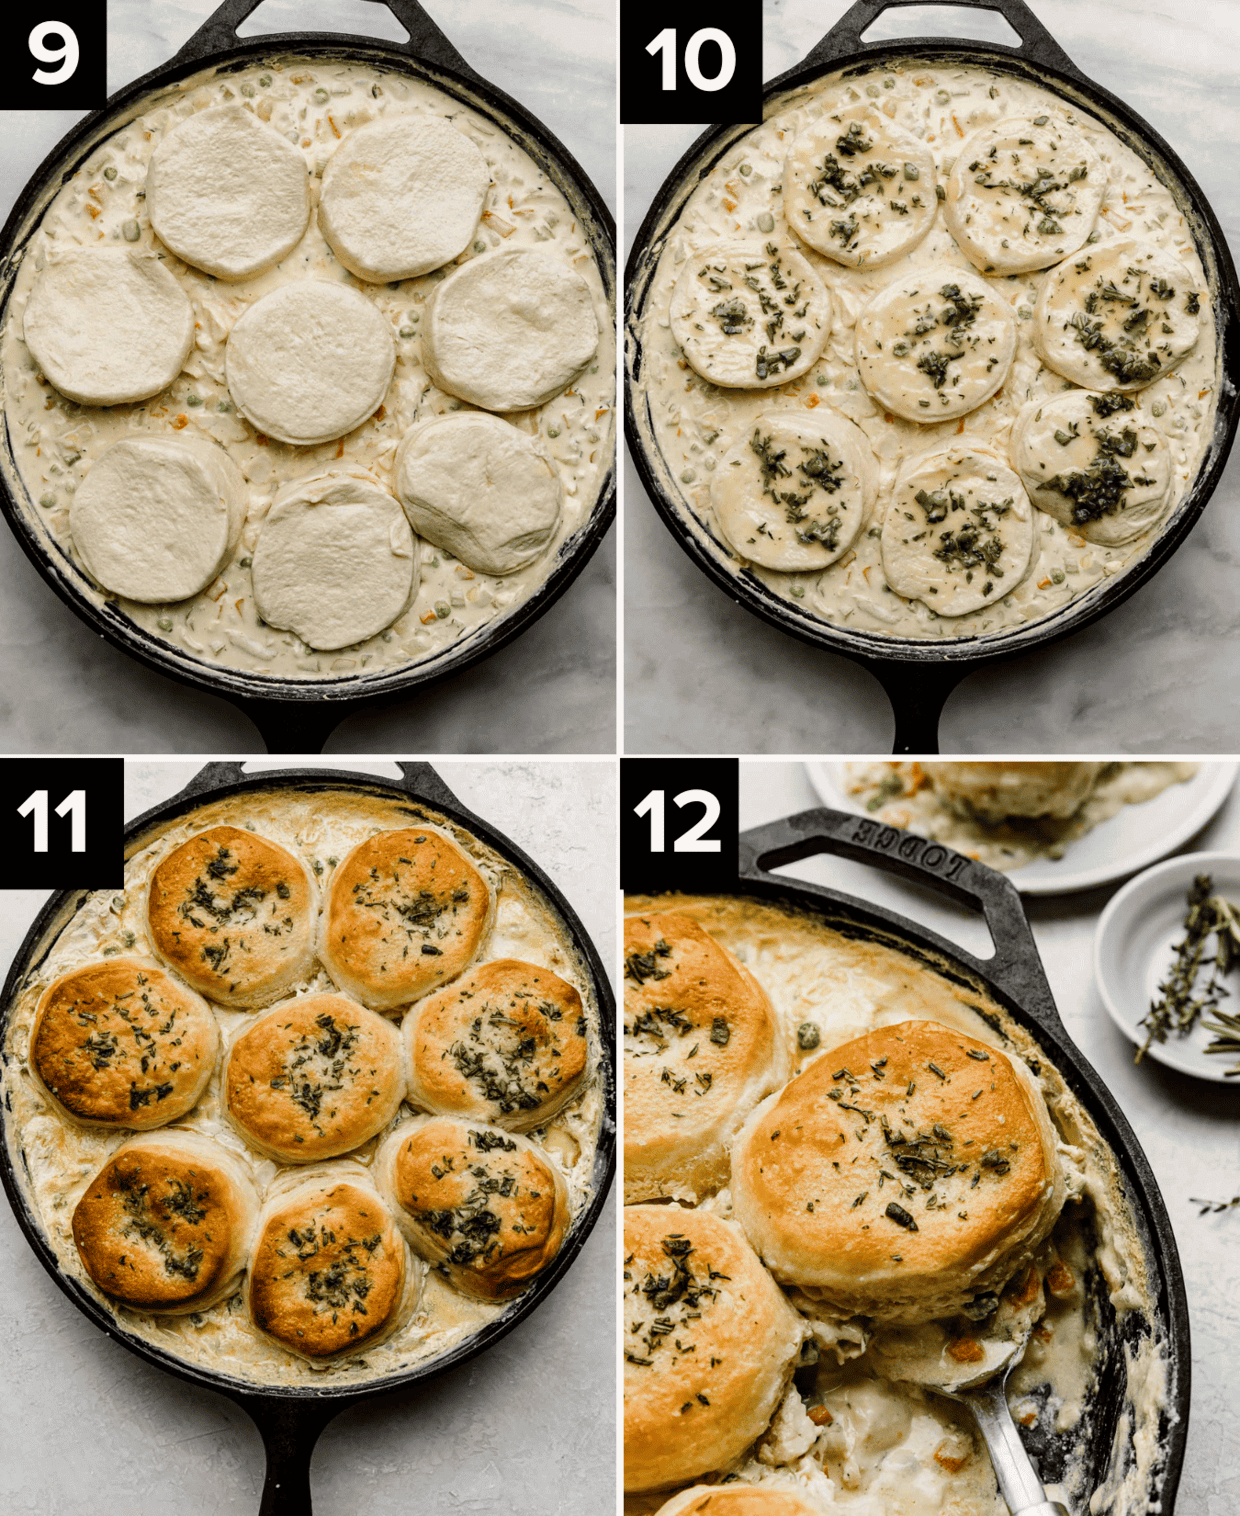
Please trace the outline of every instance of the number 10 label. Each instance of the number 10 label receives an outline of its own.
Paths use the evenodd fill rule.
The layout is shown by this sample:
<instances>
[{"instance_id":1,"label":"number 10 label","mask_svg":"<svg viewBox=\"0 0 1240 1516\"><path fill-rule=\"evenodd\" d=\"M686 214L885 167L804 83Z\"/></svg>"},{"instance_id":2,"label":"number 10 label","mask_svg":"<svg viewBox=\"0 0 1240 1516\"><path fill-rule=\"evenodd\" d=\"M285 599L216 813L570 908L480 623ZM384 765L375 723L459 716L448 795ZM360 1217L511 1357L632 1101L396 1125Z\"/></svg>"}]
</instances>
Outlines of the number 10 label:
<instances>
[{"instance_id":1,"label":"number 10 label","mask_svg":"<svg viewBox=\"0 0 1240 1516\"><path fill-rule=\"evenodd\" d=\"M760 0L740 0L721 15L719 8L687 0L674 0L658 8L622 4L620 15L620 120L627 124L696 123L712 121L730 124L757 124L761 118L762 51L761 47L762 13Z\"/></svg>"}]
</instances>

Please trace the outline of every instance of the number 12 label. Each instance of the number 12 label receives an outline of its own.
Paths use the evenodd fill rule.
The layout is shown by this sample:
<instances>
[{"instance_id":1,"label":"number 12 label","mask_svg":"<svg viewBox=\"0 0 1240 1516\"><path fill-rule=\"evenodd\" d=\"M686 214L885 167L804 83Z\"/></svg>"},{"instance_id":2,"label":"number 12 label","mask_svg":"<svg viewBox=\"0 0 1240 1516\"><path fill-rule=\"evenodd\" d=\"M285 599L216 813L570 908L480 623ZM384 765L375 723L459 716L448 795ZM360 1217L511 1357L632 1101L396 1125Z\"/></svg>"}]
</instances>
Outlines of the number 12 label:
<instances>
[{"instance_id":1,"label":"number 12 label","mask_svg":"<svg viewBox=\"0 0 1240 1516\"><path fill-rule=\"evenodd\" d=\"M739 765L736 759L694 759L622 759L621 764L621 882L625 891L646 893L707 890L735 883L737 867Z\"/></svg>"}]
</instances>

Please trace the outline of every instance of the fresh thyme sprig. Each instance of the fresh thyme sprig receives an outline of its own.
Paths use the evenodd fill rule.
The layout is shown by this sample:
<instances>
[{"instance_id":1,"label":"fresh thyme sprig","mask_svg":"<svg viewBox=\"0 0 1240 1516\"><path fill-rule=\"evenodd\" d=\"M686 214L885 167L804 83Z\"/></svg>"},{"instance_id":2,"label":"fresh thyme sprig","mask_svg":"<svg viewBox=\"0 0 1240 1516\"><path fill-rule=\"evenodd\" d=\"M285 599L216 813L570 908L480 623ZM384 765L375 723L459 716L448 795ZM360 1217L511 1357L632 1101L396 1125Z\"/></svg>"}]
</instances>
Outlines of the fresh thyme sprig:
<instances>
[{"instance_id":1,"label":"fresh thyme sprig","mask_svg":"<svg viewBox=\"0 0 1240 1516\"><path fill-rule=\"evenodd\" d=\"M1221 980L1240 962L1240 911L1215 891L1211 875L1197 874L1187 894L1184 937L1173 946L1174 959L1168 975L1159 986L1159 994L1140 1023L1148 1031L1134 1058L1139 1063L1153 1041L1164 1042L1172 1031L1182 1037L1194 1027L1204 1013L1218 1016L1225 1025L1208 1025L1217 1038L1206 1051L1240 1053L1240 1017L1229 1016L1219 1009L1220 1001L1230 993ZM1208 968L1210 976L1198 991L1199 976ZM1206 952L1211 936L1216 940L1214 956ZM1227 1074L1240 1074L1240 1063Z\"/></svg>"},{"instance_id":2,"label":"fresh thyme sprig","mask_svg":"<svg viewBox=\"0 0 1240 1516\"><path fill-rule=\"evenodd\" d=\"M1202 1208L1198 1215L1221 1213L1233 1209L1240 1208L1240 1194L1227 1201L1204 1200L1198 1197L1190 1197L1192 1203L1200 1205Z\"/></svg>"},{"instance_id":3,"label":"fresh thyme sprig","mask_svg":"<svg viewBox=\"0 0 1240 1516\"><path fill-rule=\"evenodd\" d=\"M1236 1062L1224 1072L1226 1078L1240 1077L1240 1016L1215 1009L1214 1014L1217 1020L1204 1023L1206 1030L1214 1034L1213 1039L1206 1047L1206 1052L1210 1054L1230 1055Z\"/></svg>"}]
</instances>

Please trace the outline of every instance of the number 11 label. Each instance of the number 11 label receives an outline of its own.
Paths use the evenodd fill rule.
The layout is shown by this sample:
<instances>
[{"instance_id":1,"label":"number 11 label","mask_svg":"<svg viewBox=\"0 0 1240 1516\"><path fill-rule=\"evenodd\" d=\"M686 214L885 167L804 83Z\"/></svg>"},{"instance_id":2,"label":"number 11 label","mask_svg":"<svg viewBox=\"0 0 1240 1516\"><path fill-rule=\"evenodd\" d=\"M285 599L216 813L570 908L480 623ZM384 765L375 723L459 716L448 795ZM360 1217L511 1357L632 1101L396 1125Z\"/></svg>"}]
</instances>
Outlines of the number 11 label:
<instances>
[{"instance_id":1,"label":"number 11 label","mask_svg":"<svg viewBox=\"0 0 1240 1516\"><path fill-rule=\"evenodd\" d=\"M8 818L6 837L13 866L9 872L15 886L23 888L119 888L123 883L123 760L116 758L19 759L4 758L0 760L0 809Z\"/></svg>"}]
</instances>

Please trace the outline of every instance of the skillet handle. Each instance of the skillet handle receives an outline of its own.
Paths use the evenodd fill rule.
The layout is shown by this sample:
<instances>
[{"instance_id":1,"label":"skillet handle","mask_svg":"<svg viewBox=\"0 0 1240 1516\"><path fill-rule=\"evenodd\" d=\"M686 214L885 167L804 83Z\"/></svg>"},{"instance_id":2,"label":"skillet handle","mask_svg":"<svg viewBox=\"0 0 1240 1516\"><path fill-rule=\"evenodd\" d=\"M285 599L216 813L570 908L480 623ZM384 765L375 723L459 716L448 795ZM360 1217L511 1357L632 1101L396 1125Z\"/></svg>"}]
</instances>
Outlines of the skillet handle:
<instances>
[{"instance_id":1,"label":"skillet handle","mask_svg":"<svg viewBox=\"0 0 1240 1516\"><path fill-rule=\"evenodd\" d=\"M933 0L956 7L988 10L1000 13L1020 38L1019 48L997 43L987 45L1067 74L1080 81L1085 77L1023 0ZM828 64L845 55L863 54L868 50L890 47L889 41L862 42L862 34L889 8L925 5L932 0L855 0L854 4L809 53L801 66Z\"/></svg>"},{"instance_id":2,"label":"skillet handle","mask_svg":"<svg viewBox=\"0 0 1240 1516\"><path fill-rule=\"evenodd\" d=\"M315 1443L329 1420L355 1401L347 1398L329 1401L298 1398L277 1400L236 1394L231 1397L251 1416L262 1438L266 1457L266 1473L258 1516L312 1516L310 1465Z\"/></svg>"},{"instance_id":3,"label":"skillet handle","mask_svg":"<svg viewBox=\"0 0 1240 1516\"><path fill-rule=\"evenodd\" d=\"M434 805L460 812L465 809L460 801L447 785L437 771L429 762L396 760L402 774L400 785L413 796Z\"/></svg>"},{"instance_id":4,"label":"skillet handle","mask_svg":"<svg viewBox=\"0 0 1240 1516\"><path fill-rule=\"evenodd\" d=\"M408 41L387 44L414 57L479 81L479 77L417 0L375 0L375 4L383 2L409 34ZM175 55L174 62L191 62L213 57L241 46L248 40L238 37L237 29L259 6L262 0L224 0L221 4Z\"/></svg>"},{"instance_id":5,"label":"skillet handle","mask_svg":"<svg viewBox=\"0 0 1240 1516\"><path fill-rule=\"evenodd\" d=\"M892 752L897 755L937 754L940 750L938 726L946 700L972 669L963 663L907 663L881 660L863 659L863 663L880 682L888 698L896 722Z\"/></svg>"},{"instance_id":6,"label":"skillet handle","mask_svg":"<svg viewBox=\"0 0 1240 1516\"><path fill-rule=\"evenodd\" d=\"M787 881L770 872L781 866L822 853L842 856L928 886L957 902L981 910L996 950L993 958L981 960L933 933L940 948L1004 991L1013 1003L1029 1011L1045 1027L1062 1035L1063 1028L1018 891L1007 877L946 847L870 818L819 807L742 833L738 840L738 871L741 879L785 886ZM797 880L796 889L839 899L832 891ZM923 938L927 929L913 924Z\"/></svg>"},{"instance_id":7,"label":"skillet handle","mask_svg":"<svg viewBox=\"0 0 1240 1516\"><path fill-rule=\"evenodd\" d=\"M335 701L282 701L237 697L232 701L257 727L267 754L317 754L322 752L328 739L338 725L359 707L354 703Z\"/></svg>"}]
</instances>

